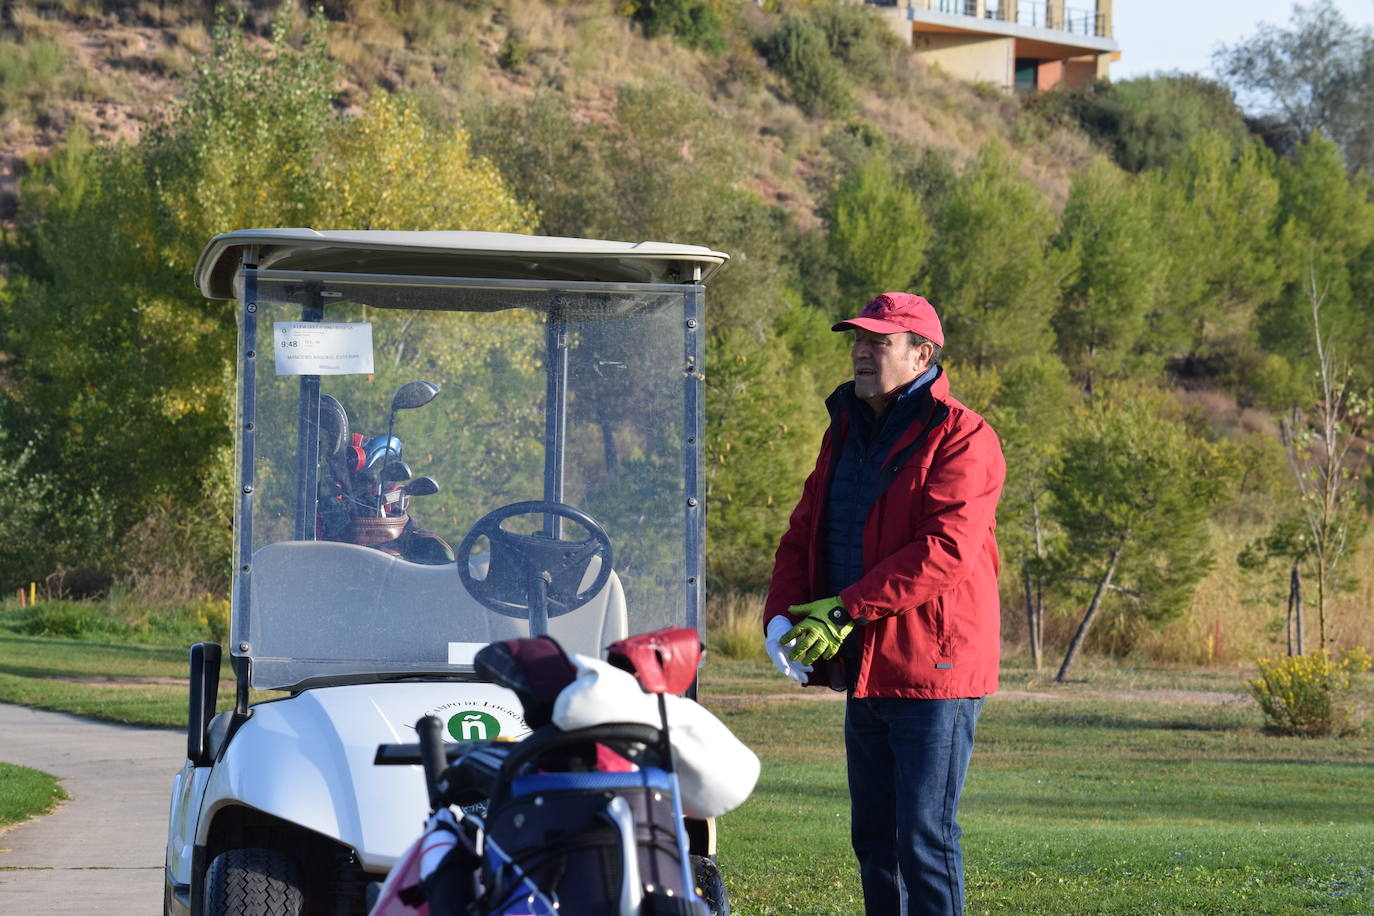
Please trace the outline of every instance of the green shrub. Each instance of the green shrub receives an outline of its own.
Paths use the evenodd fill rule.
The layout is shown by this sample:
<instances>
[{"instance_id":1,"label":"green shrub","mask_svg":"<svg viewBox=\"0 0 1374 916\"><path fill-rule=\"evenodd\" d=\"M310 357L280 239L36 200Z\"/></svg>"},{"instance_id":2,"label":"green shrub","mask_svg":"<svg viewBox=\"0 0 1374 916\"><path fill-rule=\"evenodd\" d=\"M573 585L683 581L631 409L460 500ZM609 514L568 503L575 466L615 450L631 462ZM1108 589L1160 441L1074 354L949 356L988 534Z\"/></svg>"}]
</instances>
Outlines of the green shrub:
<instances>
[{"instance_id":1,"label":"green shrub","mask_svg":"<svg viewBox=\"0 0 1374 916\"><path fill-rule=\"evenodd\" d=\"M787 18L777 30L765 40L761 50L771 66L785 79L794 102L809 113L817 115L840 115L849 111L853 105L848 79L842 66L832 54L828 39L823 29L810 20Z\"/></svg>"},{"instance_id":2,"label":"green shrub","mask_svg":"<svg viewBox=\"0 0 1374 916\"><path fill-rule=\"evenodd\" d=\"M842 2L819 4L811 11L811 17L824 34L832 55L843 64L851 77L863 83L878 83L884 80L891 70L892 59L903 47L900 40L877 12L867 5Z\"/></svg>"},{"instance_id":3,"label":"green shrub","mask_svg":"<svg viewBox=\"0 0 1374 916\"><path fill-rule=\"evenodd\" d=\"M66 67L66 56L62 48L49 38L42 38L31 42L0 41L0 114L9 117L22 116L26 121L42 109Z\"/></svg>"},{"instance_id":4,"label":"green shrub","mask_svg":"<svg viewBox=\"0 0 1374 916\"><path fill-rule=\"evenodd\" d=\"M1262 709L1268 730L1278 734L1310 737L1353 734L1360 728L1362 716L1354 695L1361 682L1366 681L1372 663L1369 653L1358 647L1348 652L1338 661L1326 650L1278 659L1258 659L1260 677L1248 683L1249 690Z\"/></svg>"},{"instance_id":5,"label":"green shrub","mask_svg":"<svg viewBox=\"0 0 1374 916\"><path fill-rule=\"evenodd\" d=\"M189 602L161 604L143 603L116 589L110 598L99 602L59 600L44 601L27 608L18 608L11 602L0 617L0 631L29 636L108 643L182 647L206 639L224 644L228 637L230 607L228 599L205 594Z\"/></svg>"},{"instance_id":6,"label":"green shrub","mask_svg":"<svg viewBox=\"0 0 1374 916\"><path fill-rule=\"evenodd\" d=\"M643 27L646 37L653 38L662 35L670 35L686 46L717 56L725 51L725 39L721 21L713 9L704 0L641 0L634 12L632 19Z\"/></svg>"},{"instance_id":7,"label":"green shrub","mask_svg":"<svg viewBox=\"0 0 1374 916\"><path fill-rule=\"evenodd\" d=\"M531 52L530 46L524 35L519 30L512 29L508 34L498 54L498 62L503 69L510 70L520 70L528 63Z\"/></svg>"},{"instance_id":8,"label":"green shrub","mask_svg":"<svg viewBox=\"0 0 1374 916\"><path fill-rule=\"evenodd\" d=\"M105 612L96 605L62 601L41 603L29 608L21 629L29 635L53 638L82 638L126 635L129 630L128 625Z\"/></svg>"},{"instance_id":9,"label":"green shrub","mask_svg":"<svg viewBox=\"0 0 1374 916\"><path fill-rule=\"evenodd\" d=\"M1203 133L1220 133L1232 150L1239 150L1248 142L1249 132L1231 90L1221 83L1189 73L1141 77L1118 82L1098 81L1085 90L1057 89L1027 96L1026 104L1052 121L1062 119L1074 122L1105 149L1123 169L1137 173L1152 168L1171 168L1187 155L1190 147Z\"/></svg>"}]
</instances>

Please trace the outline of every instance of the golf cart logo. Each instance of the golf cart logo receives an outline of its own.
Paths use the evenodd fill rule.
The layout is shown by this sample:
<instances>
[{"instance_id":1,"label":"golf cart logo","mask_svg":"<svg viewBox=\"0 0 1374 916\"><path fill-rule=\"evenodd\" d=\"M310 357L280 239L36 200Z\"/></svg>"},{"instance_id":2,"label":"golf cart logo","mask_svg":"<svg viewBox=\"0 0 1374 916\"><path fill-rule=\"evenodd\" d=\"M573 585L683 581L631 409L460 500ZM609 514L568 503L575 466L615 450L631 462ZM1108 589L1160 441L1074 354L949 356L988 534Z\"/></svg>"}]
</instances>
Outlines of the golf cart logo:
<instances>
[{"instance_id":1,"label":"golf cart logo","mask_svg":"<svg viewBox=\"0 0 1374 916\"><path fill-rule=\"evenodd\" d=\"M464 702L449 702L430 709L426 713L445 723L445 728L451 739L458 741L477 741L498 739L509 740L522 738L530 731L519 712L504 703L481 699Z\"/></svg>"},{"instance_id":2,"label":"golf cart logo","mask_svg":"<svg viewBox=\"0 0 1374 916\"><path fill-rule=\"evenodd\" d=\"M451 736L459 741L490 740L497 738L500 733L500 722L493 716L479 710L466 710L449 717L447 727Z\"/></svg>"}]
</instances>

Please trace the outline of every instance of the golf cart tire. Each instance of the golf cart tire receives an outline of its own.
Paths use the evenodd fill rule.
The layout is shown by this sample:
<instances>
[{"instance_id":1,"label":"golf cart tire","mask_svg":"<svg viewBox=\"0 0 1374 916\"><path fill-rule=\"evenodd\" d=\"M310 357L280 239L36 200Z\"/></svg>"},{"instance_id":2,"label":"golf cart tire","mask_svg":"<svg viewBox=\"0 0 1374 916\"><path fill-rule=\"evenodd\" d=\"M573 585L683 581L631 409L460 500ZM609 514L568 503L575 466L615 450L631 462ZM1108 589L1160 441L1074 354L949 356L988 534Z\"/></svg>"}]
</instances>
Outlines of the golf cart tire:
<instances>
[{"instance_id":1,"label":"golf cart tire","mask_svg":"<svg viewBox=\"0 0 1374 916\"><path fill-rule=\"evenodd\" d=\"M238 848L225 851L213 860L206 879L206 899L204 916L300 916L305 913L305 898L300 870L293 861L278 851L264 848Z\"/></svg>"},{"instance_id":2,"label":"golf cart tire","mask_svg":"<svg viewBox=\"0 0 1374 916\"><path fill-rule=\"evenodd\" d=\"M728 892L722 875L714 859L707 857L694 855L691 857L696 888L709 910L711 916L729 916L730 908Z\"/></svg>"}]
</instances>

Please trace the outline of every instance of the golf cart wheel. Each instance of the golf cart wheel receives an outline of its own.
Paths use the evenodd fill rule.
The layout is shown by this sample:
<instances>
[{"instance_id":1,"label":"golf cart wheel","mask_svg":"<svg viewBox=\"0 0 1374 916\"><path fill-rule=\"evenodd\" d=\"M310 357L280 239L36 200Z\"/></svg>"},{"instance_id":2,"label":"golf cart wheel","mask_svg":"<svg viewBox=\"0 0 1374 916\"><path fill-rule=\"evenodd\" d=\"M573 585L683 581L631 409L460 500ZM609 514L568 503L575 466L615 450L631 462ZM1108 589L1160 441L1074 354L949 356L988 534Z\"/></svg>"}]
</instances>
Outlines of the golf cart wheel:
<instances>
[{"instance_id":1,"label":"golf cart wheel","mask_svg":"<svg viewBox=\"0 0 1374 916\"><path fill-rule=\"evenodd\" d=\"M300 916L306 911L300 871L295 862L276 850L261 848L241 848L224 851L213 860L206 881L205 916Z\"/></svg>"},{"instance_id":2,"label":"golf cart wheel","mask_svg":"<svg viewBox=\"0 0 1374 916\"><path fill-rule=\"evenodd\" d=\"M708 906L711 916L729 916L730 912L728 892L719 868L714 860L708 857L693 855L691 857L697 891Z\"/></svg>"}]
</instances>

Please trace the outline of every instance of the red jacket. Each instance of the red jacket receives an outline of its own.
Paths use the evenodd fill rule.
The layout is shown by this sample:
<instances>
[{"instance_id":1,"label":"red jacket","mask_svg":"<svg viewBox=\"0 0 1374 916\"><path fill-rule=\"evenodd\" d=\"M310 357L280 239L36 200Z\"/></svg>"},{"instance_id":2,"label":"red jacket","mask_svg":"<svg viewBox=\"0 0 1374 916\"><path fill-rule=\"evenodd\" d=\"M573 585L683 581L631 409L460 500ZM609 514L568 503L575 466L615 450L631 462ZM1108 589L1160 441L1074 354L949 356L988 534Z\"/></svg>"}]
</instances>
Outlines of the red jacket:
<instances>
[{"instance_id":1,"label":"red jacket","mask_svg":"<svg viewBox=\"0 0 1374 916\"><path fill-rule=\"evenodd\" d=\"M943 371L931 384L933 410L926 422L913 422L888 453L893 457L924 436L870 511L863 531L863 577L839 595L850 615L863 621L855 629L862 646L858 658L818 662L809 683L843 688L845 663L859 663L855 695L933 699L980 697L997 690L1000 655L999 557L995 537L995 510L1006 473L999 439L983 418L951 397ZM779 546L765 606L764 624L791 606L826 597L822 514L835 453L847 432L844 422L827 429L816 464Z\"/></svg>"}]
</instances>

